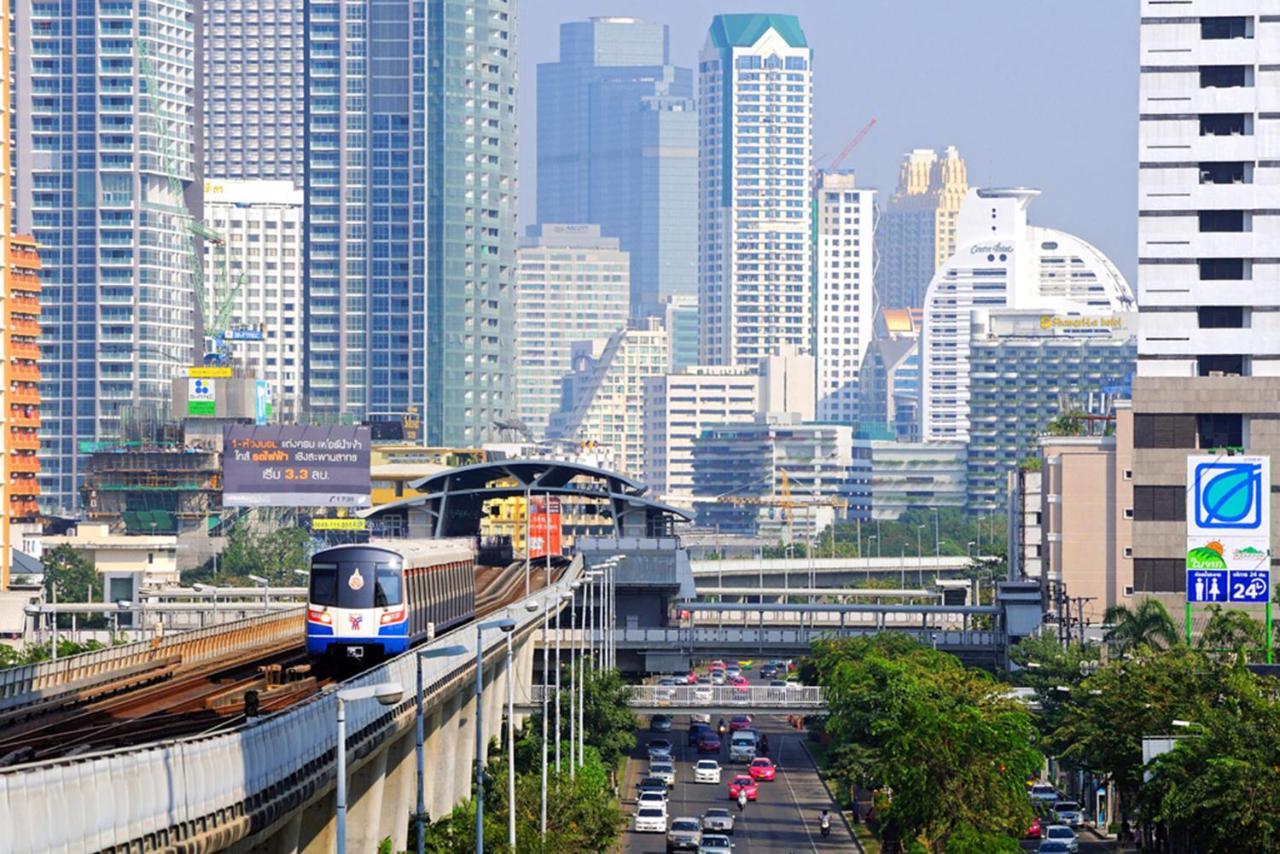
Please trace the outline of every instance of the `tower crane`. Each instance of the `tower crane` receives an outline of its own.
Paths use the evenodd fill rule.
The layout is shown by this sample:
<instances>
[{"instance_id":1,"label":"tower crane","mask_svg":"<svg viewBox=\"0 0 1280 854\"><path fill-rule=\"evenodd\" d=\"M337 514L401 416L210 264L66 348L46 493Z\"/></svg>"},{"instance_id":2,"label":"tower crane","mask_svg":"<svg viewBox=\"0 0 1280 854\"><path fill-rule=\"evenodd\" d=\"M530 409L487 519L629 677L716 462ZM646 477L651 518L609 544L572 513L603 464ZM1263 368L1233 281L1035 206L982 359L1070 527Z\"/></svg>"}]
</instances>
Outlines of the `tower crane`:
<instances>
[{"instance_id":1,"label":"tower crane","mask_svg":"<svg viewBox=\"0 0 1280 854\"><path fill-rule=\"evenodd\" d=\"M764 496L737 496L727 495L718 497L714 500L718 503L740 506L782 507L787 526L788 542L794 542L794 510L798 508L831 507L838 510L846 510L848 503L847 499L837 497L815 496L793 498L790 476L786 469L779 468L780 480L779 494Z\"/></svg>"}]
</instances>

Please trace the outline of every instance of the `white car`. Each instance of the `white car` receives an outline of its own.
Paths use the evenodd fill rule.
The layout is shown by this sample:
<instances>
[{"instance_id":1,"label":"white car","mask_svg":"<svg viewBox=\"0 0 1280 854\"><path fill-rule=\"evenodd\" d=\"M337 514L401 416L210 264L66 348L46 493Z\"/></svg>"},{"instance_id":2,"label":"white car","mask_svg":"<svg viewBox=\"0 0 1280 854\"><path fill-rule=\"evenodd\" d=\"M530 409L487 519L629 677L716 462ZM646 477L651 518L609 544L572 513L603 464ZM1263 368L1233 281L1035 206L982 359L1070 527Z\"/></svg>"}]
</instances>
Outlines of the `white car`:
<instances>
[{"instance_id":1,"label":"white car","mask_svg":"<svg viewBox=\"0 0 1280 854\"><path fill-rule=\"evenodd\" d=\"M1074 827L1079 825L1083 819L1083 813L1079 804L1074 801L1062 800L1055 803L1053 807L1053 813L1057 820L1058 824Z\"/></svg>"},{"instance_id":2,"label":"white car","mask_svg":"<svg viewBox=\"0 0 1280 854\"><path fill-rule=\"evenodd\" d=\"M654 807L642 805L637 810L634 817L634 830L638 833L657 833L666 834L668 827L668 819L665 811Z\"/></svg>"},{"instance_id":3,"label":"white car","mask_svg":"<svg viewBox=\"0 0 1280 854\"><path fill-rule=\"evenodd\" d=\"M1060 794L1054 785L1043 783L1034 784L1029 793L1030 798L1034 801L1039 801L1049 803L1056 801L1060 798Z\"/></svg>"},{"instance_id":4,"label":"white car","mask_svg":"<svg viewBox=\"0 0 1280 854\"><path fill-rule=\"evenodd\" d=\"M703 814L702 823L704 832L711 832L725 834L733 834L735 820L733 815L727 808L710 808Z\"/></svg>"},{"instance_id":5,"label":"white car","mask_svg":"<svg viewBox=\"0 0 1280 854\"><path fill-rule=\"evenodd\" d=\"M702 723L710 725L711 723L711 715L708 713L697 713L689 715L691 723Z\"/></svg>"},{"instance_id":6,"label":"white car","mask_svg":"<svg viewBox=\"0 0 1280 854\"><path fill-rule=\"evenodd\" d=\"M1065 825L1050 825L1045 830L1043 838L1047 840L1061 841L1066 843L1071 854L1075 854L1079 851L1078 837L1073 829Z\"/></svg>"},{"instance_id":7,"label":"white car","mask_svg":"<svg viewBox=\"0 0 1280 854\"><path fill-rule=\"evenodd\" d=\"M638 807L649 807L659 809L665 814L667 810L667 798L666 793L653 791L642 791L637 797L637 801Z\"/></svg>"},{"instance_id":8,"label":"white car","mask_svg":"<svg viewBox=\"0 0 1280 854\"><path fill-rule=\"evenodd\" d=\"M694 783L704 783L719 784L721 781L721 776L722 770L717 761L710 759L703 759L696 762L694 766Z\"/></svg>"},{"instance_id":9,"label":"white car","mask_svg":"<svg viewBox=\"0 0 1280 854\"><path fill-rule=\"evenodd\" d=\"M694 688L694 702L710 704L714 697L714 690L711 686L703 685L699 685ZM707 717L709 723L709 714Z\"/></svg>"},{"instance_id":10,"label":"white car","mask_svg":"<svg viewBox=\"0 0 1280 854\"><path fill-rule=\"evenodd\" d=\"M702 837L698 850L699 854L732 854L733 846L728 837L724 835L704 833Z\"/></svg>"},{"instance_id":11,"label":"white car","mask_svg":"<svg viewBox=\"0 0 1280 854\"><path fill-rule=\"evenodd\" d=\"M710 671L711 685L724 685L726 681L725 671L717 669Z\"/></svg>"},{"instance_id":12,"label":"white car","mask_svg":"<svg viewBox=\"0 0 1280 854\"><path fill-rule=\"evenodd\" d=\"M665 781L669 787L674 787L676 779L676 770L674 765L668 762L651 762L648 772L648 776L656 777Z\"/></svg>"}]
</instances>

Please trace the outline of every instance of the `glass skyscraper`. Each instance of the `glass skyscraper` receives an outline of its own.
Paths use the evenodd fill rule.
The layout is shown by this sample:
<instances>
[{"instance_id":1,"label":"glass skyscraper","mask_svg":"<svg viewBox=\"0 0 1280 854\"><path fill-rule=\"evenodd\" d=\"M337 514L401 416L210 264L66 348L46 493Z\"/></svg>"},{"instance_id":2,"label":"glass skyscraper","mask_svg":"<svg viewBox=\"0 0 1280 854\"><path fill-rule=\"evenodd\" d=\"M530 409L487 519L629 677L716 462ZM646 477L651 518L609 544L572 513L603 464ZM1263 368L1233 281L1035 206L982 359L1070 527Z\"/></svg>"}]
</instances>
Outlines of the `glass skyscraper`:
<instances>
[{"instance_id":1,"label":"glass skyscraper","mask_svg":"<svg viewBox=\"0 0 1280 854\"><path fill-rule=\"evenodd\" d=\"M560 25L560 60L538 65L537 219L542 223L590 223L600 225L603 235L617 237L631 258L631 304L633 316L661 316L660 296L697 293L697 125L691 69L670 65L667 26L631 18L603 17Z\"/></svg>"},{"instance_id":2,"label":"glass skyscraper","mask_svg":"<svg viewBox=\"0 0 1280 854\"><path fill-rule=\"evenodd\" d=\"M78 0L74 3L34 1L14 4L15 191L17 230L35 234L42 260L41 502L47 512L71 513L77 509L82 444L117 436L129 409L160 408L170 399L170 379L196 356L197 317L193 280L199 262L188 225L200 215L199 152L199 95L194 4L187 0Z\"/></svg>"},{"instance_id":3,"label":"glass skyscraper","mask_svg":"<svg viewBox=\"0 0 1280 854\"><path fill-rule=\"evenodd\" d=\"M307 394L313 420L354 419L416 407L423 415L427 444L473 444L495 433L494 422L512 415L516 177L515 151L516 3L510 0L368 0L360 2L310 2L306 24L306 214Z\"/></svg>"}]
</instances>

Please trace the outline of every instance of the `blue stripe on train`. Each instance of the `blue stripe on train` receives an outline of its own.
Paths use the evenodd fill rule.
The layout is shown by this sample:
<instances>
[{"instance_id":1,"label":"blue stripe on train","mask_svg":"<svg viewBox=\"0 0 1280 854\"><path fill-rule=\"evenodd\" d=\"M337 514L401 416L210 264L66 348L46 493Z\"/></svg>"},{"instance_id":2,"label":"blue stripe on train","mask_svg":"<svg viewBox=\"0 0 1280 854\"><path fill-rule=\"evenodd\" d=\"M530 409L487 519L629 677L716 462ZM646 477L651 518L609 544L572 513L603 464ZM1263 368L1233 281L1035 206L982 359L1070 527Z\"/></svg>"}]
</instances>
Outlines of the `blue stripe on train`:
<instances>
[{"instance_id":1,"label":"blue stripe on train","mask_svg":"<svg viewBox=\"0 0 1280 854\"><path fill-rule=\"evenodd\" d=\"M409 648L409 639L403 636L399 637L386 636L382 637L367 637L361 638L325 636L308 636L306 640L307 654L316 656L323 655L331 651L335 647L340 648L334 652L340 652L341 648L349 646L363 646L367 648L374 648L381 647L383 654L387 656L403 653Z\"/></svg>"}]
</instances>

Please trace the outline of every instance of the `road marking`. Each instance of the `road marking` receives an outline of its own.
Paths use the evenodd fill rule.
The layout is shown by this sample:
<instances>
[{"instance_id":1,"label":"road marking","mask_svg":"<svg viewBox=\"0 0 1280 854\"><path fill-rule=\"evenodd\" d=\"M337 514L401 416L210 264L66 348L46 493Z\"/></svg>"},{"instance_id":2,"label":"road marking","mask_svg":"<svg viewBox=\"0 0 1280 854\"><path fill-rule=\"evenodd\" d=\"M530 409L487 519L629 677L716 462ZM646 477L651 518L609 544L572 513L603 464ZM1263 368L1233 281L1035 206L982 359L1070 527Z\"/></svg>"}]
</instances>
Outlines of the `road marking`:
<instances>
[{"instance_id":1,"label":"road marking","mask_svg":"<svg viewBox=\"0 0 1280 854\"><path fill-rule=\"evenodd\" d=\"M808 821L800 807L792 785L790 781L790 777L788 772L784 777L789 793L800 817L801 823L804 829L812 851L817 852L818 848L814 842L811 832L808 825ZM777 761L778 767L783 765L782 758L789 736L783 735L780 739Z\"/></svg>"}]
</instances>

